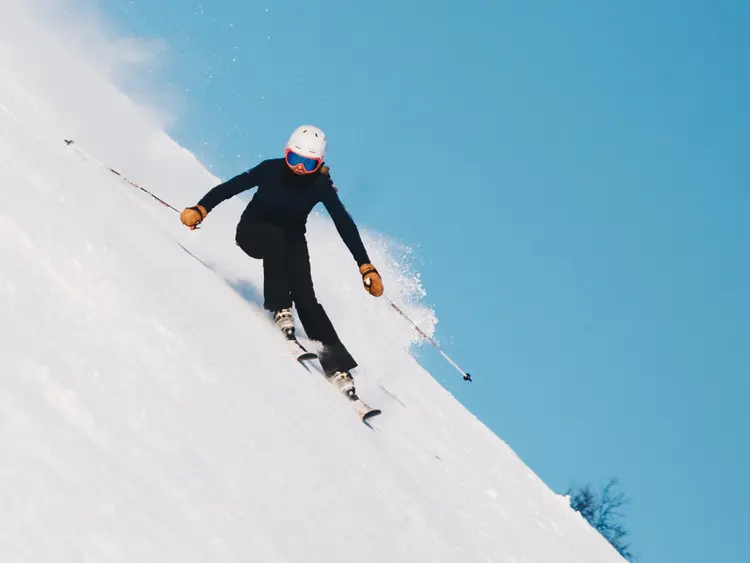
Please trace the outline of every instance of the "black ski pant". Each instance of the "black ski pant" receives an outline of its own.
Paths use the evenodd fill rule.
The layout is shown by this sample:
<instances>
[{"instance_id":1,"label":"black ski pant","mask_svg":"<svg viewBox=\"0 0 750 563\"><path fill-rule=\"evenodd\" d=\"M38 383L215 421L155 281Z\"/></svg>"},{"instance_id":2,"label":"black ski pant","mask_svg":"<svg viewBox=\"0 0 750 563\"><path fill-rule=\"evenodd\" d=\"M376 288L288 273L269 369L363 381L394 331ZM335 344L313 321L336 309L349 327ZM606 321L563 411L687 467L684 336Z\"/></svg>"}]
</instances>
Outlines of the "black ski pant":
<instances>
[{"instance_id":1,"label":"black ski pant","mask_svg":"<svg viewBox=\"0 0 750 563\"><path fill-rule=\"evenodd\" d=\"M264 287L264 308L270 311L275 311L296 306L299 319L308 337L312 340L318 341L324 346L319 356L324 373L331 375L337 371L348 371L356 368L357 364L339 338L327 314L315 296L307 242L304 237L289 237L282 228L267 222L240 222L236 234L236 244L249 256L263 261Z\"/></svg>"}]
</instances>

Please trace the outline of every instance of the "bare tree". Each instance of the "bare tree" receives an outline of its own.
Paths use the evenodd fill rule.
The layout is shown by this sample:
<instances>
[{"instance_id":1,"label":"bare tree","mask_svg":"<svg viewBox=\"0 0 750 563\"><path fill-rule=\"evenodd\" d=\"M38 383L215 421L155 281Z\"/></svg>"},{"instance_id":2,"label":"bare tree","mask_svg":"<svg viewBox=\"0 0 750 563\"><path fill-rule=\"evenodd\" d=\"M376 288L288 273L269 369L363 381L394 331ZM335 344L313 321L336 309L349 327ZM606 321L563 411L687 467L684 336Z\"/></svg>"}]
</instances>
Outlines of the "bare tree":
<instances>
[{"instance_id":1,"label":"bare tree","mask_svg":"<svg viewBox=\"0 0 750 563\"><path fill-rule=\"evenodd\" d=\"M633 556L630 550L630 545L625 541L629 533L622 522L624 515L621 509L631 501L622 493L614 490L619 484L617 478L613 478L597 492L590 485L586 485L574 491L570 489L566 492L570 499L571 507L582 515L626 560L633 561Z\"/></svg>"}]
</instances>

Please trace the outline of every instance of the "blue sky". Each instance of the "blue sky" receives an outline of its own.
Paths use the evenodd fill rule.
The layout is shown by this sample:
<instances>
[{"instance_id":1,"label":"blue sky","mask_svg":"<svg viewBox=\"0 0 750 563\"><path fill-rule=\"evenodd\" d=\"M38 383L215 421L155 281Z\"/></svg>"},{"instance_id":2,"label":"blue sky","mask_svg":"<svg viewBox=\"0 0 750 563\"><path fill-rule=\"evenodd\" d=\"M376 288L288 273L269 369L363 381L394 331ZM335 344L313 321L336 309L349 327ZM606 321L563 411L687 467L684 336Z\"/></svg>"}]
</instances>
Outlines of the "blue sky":
<instances>
[{"instance_id":1,"label":"blue sky","mask_svg":"<svg viewBox=\"0 0 750 563\"><path fill-rule=\"evenodd\" d=\"M457 362L475 375L475 383L467 385L440 356L426 348L419 357L439 380L513 448L555 490L617 476L633 502L626 512L634 549L643 561L746 562L742 528L750 495L748 354L750 269L748 261L750 74L748 70L750 5L741 1L530 2L444 2L252 1L101 0L104 15L119 33L164 39L168 48L145 81L161 84L175 100L179 118L169 132L225 179L278 152L293 128L306 121L321 125L330 137L329 160L343 199L359 225L388 234L416 248L416 264L439 318L438 337Z\"/></svg>"}]
</instances>

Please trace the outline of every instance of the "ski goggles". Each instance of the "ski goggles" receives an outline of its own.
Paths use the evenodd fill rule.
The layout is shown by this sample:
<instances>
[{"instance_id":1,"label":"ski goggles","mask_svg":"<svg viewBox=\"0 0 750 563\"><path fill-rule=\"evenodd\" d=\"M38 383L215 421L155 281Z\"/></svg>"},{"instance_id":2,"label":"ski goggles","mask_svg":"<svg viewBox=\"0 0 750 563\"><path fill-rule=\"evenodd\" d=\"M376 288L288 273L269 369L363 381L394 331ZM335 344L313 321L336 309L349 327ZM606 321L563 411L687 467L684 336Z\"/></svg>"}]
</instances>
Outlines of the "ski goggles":
<instances>
[{"instance_id":1,"label":"ski goggles","mask_svg":"<svg viewBox=\"0 0 750 563\"><path fill-rule=\"evenodd\" d=\"M286 149L286 161L289 166L293 168L300 164L301 164L306 172L311 173L316 171L322 163L322 159L302 156L294 152L290 149Z\"/></svg>"}]
</instances>

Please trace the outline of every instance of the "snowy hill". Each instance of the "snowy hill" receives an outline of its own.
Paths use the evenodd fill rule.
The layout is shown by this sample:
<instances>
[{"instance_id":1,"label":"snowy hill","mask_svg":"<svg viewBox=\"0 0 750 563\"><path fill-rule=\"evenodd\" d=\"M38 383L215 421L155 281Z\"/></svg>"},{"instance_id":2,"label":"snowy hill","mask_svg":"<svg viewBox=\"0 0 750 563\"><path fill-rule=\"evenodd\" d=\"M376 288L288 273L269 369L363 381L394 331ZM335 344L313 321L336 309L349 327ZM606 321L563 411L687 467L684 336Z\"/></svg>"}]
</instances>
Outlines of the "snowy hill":
<instances>
[{"instance_id":1,"label":"snowy hill","mask_svg":"<svg viewBox=\"0 0 750 563\"><path fill-rule=\"evenodd\" d=\"M233 229L245 202L237 198L218 207L198 232L187 232L174 212L108 171L112 166L178 208L193 204L217 180L161 130L150 115L116 90L104 75L34 18L16 8L4 8L0 24L0 332L0 559L9 562L331 562L622 562L609 545L526 467L516 455L440 386L409 354L415 332L382 301L365 294L352 259L326 216L313 218L310 229L316 290L361 366L356 377L362 395L385 410L371 429L363 425L318 374L305 372L292 360L259 305L262 270L233 244ZM436 318L419 302L419 280L401 265L383 236L368 234L366 243L383 274L389 295L430 333Z\"/></svg>"}]
</instances>

